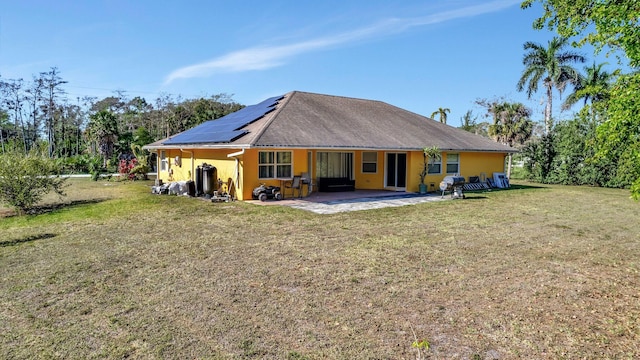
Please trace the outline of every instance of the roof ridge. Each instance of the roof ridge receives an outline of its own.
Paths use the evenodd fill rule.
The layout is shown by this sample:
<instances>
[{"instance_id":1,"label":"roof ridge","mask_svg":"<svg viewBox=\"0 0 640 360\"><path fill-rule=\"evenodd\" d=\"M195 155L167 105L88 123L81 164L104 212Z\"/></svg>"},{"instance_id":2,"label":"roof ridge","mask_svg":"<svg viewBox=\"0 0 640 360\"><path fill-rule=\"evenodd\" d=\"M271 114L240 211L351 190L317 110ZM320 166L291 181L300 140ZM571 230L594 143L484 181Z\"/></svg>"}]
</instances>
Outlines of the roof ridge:
<instances>
[{"instance_id":1,"label":"roof ridge","mask_svg":"<svg viewBox=\"0 0 640 360\"><path fill-rule=\"evenodd\" d=\"M283 95L283 98L279 100L274 111L271 112L270 117L266 122L261 128L255 135L251 143L255 144L269 127L294 95L298 91L292 91Z\"/></svg>"},{"instance_id":2,"label":"roof ridge","mask_svg":"<svg viewBox=\"0 0 640 360\"><path fill-rule=\"evenodd\" d=\"M363 98L351 96L341 95L327 94L310 92L306 91L293 91L290 93L296 93L313 95L320 96L338 98L348 99L351 100L355 100L371 102L376 102L383 103L388 105L392 105L388 103L381 100Z\"/></svg>"}]
</instances>

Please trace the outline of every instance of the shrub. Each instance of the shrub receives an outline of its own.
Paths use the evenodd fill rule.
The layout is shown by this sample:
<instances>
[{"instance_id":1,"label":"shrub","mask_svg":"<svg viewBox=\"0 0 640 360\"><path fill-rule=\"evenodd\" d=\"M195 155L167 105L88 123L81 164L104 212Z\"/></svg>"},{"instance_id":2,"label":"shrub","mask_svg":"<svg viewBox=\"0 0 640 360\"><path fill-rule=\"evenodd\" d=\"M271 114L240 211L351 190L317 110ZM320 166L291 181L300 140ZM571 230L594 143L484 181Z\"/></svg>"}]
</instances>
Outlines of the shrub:
<instances>
[{"instance_id":1,"label":"shrub","mask_svg":"<svg viewBox=\"0 0 640 360\"><path fill-rule=\"evenodd\" d=\"M37 149L33 149L27 155L23 154L18 151L12 150L0 155L0 201L9 205L17 210L19 214L23 214L34 207L42 198L46 194L52 191L63 197L66 178L60 178L61 163L45 156L42 152Z\"/></svg>"}]
</instances>

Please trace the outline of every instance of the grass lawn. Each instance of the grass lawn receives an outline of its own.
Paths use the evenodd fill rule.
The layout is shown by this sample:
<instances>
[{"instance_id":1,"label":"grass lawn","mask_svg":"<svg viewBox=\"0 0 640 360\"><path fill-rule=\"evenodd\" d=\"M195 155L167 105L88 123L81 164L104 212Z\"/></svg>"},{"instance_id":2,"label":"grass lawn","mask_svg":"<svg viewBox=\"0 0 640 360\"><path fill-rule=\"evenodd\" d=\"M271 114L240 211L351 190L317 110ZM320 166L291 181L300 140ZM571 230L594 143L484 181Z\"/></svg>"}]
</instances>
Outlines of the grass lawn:
<instances>
[{"instance_id":1,"label":"grass lawn","mask_svg":"<svg viewBox=\"0 0 640 360\"><path fill-rule=\"evenodd\" d=\"M182 197L151 195L148 183L101 182L73 178L66 199L51 198L40 214L17 217L0 208L0 219L0 359L89 359L93 358L182 359L431 359L640 359L640 203L629 200L629 191L586 187L543 186L521 183L511 190L467 194L467 199L329 215L319 215L282 206L258 206L241 202L215 203ZM429 350L411 347L416 339L430 342Z\"/></svg>"}]
</instances>

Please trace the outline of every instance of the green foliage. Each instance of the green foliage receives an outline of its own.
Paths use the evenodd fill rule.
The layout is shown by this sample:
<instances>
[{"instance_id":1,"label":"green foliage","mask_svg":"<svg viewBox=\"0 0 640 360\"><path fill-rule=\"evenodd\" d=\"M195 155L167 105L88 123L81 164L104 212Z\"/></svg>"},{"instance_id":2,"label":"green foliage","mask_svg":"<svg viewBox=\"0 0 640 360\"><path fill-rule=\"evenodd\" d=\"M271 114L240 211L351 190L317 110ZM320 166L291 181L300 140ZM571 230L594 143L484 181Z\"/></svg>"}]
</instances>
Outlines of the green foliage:
<instances>
[{"instance_id":1,"label":"green foliage","mask_svg":"<svg viewBox=\"0 0 640 360\"><path fill-rule=\"evenodd\" d=\"M114 144L118 134L117 116L108 110L102 110L90 116L90 121L87 127L87 136L98 144L98 151L103 156L105 166L108 159L113 155Z\"/></svg>"},{"instance_id":2,"label":"green foliage","mask_svg":"<svg viewBox=\"0 0 640 360\"><path fill-rule=\"evenodd\" d=\"M103 168L103 160L99 157L92 157L89 159L88 166L88 171L91 176L91 180L96 181L98 180L102 172Z\"/></svg>"},{"instance_id":3,"label":"green foliage","mask_svg":"<svg viewBox=\"0 0 640 360\"><path fill-rule=\"evenodd\" d=\"M85 174L90 173L94 168L93 164L96 163L98 167L101 167L101 161L102 161L100 157L88 154L82 154L80 155L71 156L60 159L62 168L62 173L69 174Z\"/></svg>"},{"instance_id":4,"label":"green foliage","mask_svg":"<svg viewBox=\"0 0 640 360\"><path fill-rule=\"evenodd\" d=\"M637 173L638 159L633 157L634 153L625 148L619 149L612 149L608 156L603 155L603 147L613 145L606 139L599 139L602 128L595 119L594 114L589 107L585 107L575 119L559 123L553 128L552 132L541 139L530 142L523 148L524 166L528 179L539 182L572 185L590 185L610 187L629 187L634 180ZM605 125L611 122L605 121Z\"/></svg>"},{"instance_id":5,"label":"green foliage","mask_svg":"<svg viewBox=\"0 0 640 360\"><path fill-rule=\"evenodd\" d=\"M552 166L555 155L554 142L554 137L552 133L542 135L542 138L528 143L525 146L522 150L522 154L527 160L525 161L524 168L528 175L528 179L534 181L542 183L547 183L552 169Z\"/></svg>"},{"instance_id":6,"label":"green foliage","mask_svg":"<svg viewBox=\"0 0 640 360\"><path fill-rule=\"evenodd\" d=\"M547 179L547 183L555 183L571 185L593 185L602 186L607 184L607 173L605 164L592 161L595 152L594 145L597 125L589 113L589 108L585 108L576 119L559 123L553 130L553 140L554 156Z\"/></svg>"},{"instance_id":7,"label":"green foliage","mask_svg":"<svg viewBox=\"0 0 640 360\"><path fill-rule=\"evenodd\" d=\"M597 52L608 46L612 51L621 50L625 53L631 67L640 67L640 7L636 1L604 0L525 0L522 4L523 9L529 7L535 2L540 2L543 7L543 14L534 24L534 28L555 30L564 37L580 36L582 37L576 44L580 46L588 43L593 45ZM640 109L640 74L636 73L619 77L611 91L607 105L608 120L601 124L597 131L597 152L593 160L610 169L607 186L630 186L632 199L640 199L640 189L636 185L640 180L640 127L637 115Z\"/></svg>"},{"instance_id":8,"label":"green foliage","mask_svg":"<svg viewBox=\"0 0 640 360\"><path fill-rule=\"evenodd\" d=\"M605 101L609 99L609 92L613 81L618 74L618 72L609 73L602 68L607 63L594 64L591 66L587 66L584 68L585 74L579 74L578 80L574 85L574 92L567 97L561 107L566 110L579 101L583 99L585 106L589 101L593 104Z\"/></svg>"},{"instance_id":9,"label":"green foliage","mask_svg":"<svg viewBox=\"0 0 640 360\"><path fill-rule=\"evenodd\" d=\"M639 24L640 14L640 8L636 1L602 0L523 0L522 8L530 7L533 3L538 2L542 3L544 14L534 22L534 27L538 29L548 28L550 30L555 30L564 37L583 36L576 45L592 44L599 51L608 46L613 50L618 49L623 50L629 59L632 67L640 66L640 28Z\"/></svg>"},{"instance_id":10,"label":"green foliage","mask_svg":"<svg viewBox=\"0 0 640 360\"><path fill-rule=\"evenodd\" d=\"M134 142L134 134L131 132L122 132L118 134L116 143L114 145L114 155L126 154L130 153L131 146Z\"/></svg>"},{"instance_id":11,"label":"green foliage","mask_svg":"<svg viewBox=\"0 0 640 360\"><path fill-rule=\"evenodd\" d=\"M487 111L493 118L493 124L489 126L488 133L495 141L506 144L510 146L519 145L523 144L531 137L533 129L533 122L530 120L531 110L520 103L497 102L493 102L487 105Z\"/></svg>"},{"instance_id":12,"label":"green foliage","mask_svg":"<svg viewBox=\"0 0 640 360\"><path fill-rule=\"evenodd\" d=\"M450 111L450 109L448 108L443 108L442 107L438 108L438 110L433 112L430 117L434 119L436 115L439 115L439 118L440 122L446 124L447 122L447 115Z\"/></svg>"},{"instance_id":13,"label":"green foliage","mask_svg":"<svg viewBox=\"0 0 640 360\"><path fill-rule=\"evenodd\" d=\"M131 144L131 149L134 155L137 160L137 164L131 169L129 173L135 176L136 179L140 179L147 180L147 174L151 169L149 161L150 154L147 150L143 150L142 146L135 144Z\"/></svg>"},{"instance_id":14,"label":"green foliage","mask_svg":"<svg viewBox=\"0 0 640 360\"><path fill-rule=\"evenodd\" d=\"M573 63L586 61L584 57L577 53L564 50L568 43L568 38L561 38L555 37L549 41L547 47L533 42L526 42L523 49L527 51L523 59L523 64L525 68L517 84L517 91L526 91L528 98L538 91L538 85L542 84L546 93L547 101L545 108L545 132L549 132L551 128L552 114L553 88L562 93L568 83L577 83L580 74L570 65Z\"/></svg>"},{"instance_id":15,"label":"green foliage","mask_svg":"<svg viewBox=\"0 0 640 360\"><path fill-rule=\"evenodd\" d=\"M154 141L148 130L144 127L139 127L134 131L133 136L133 144L140 145L138 146L143 146L151 143Z\"/></svg>"},{"instance_id":16,"label":"green foliage","mask_svg":"<svg viewBox=\"0 0 640 360\"><path fill-rule=\"evenodd\" d=\"M640 200L640 178L639 178L632 184L631 189L631 198L637 201Z\"/></svg>"},{"instance_id":17,"label":"green foliage","mask_svg":"<svg viewBox=\"0 0 640 360\"><path fill-rule=\"evenodd\" d=\"M430 343L426 340L422 339L424 340L417 341L417 340L412 343L412 347L420 349L428 350L430 347Z\"/></svg>"},{"instance_id":18,"label":"green foliage","mask_svg":"<svg viewBox=\"0 0 640 360\"><path fill-rule=\"evenodd\" d=\"M428 173L428 161L432 163L436 160L441 158L441 150L436 146L431 147L425 147L423 150L423 168L419 175L420 177L421 184L424 184L424 180Z\"/></svg>"},{"instance_id":19,"label":"green foliage","mask_svg":"<svg viewBox=\"0 0 640 360\"><path fill-rule=\"evenodd\" d=\"M608 102L608 119L599 126L597 130L595 161L613 165L612 176L608 185L618 187L629 187L640 179L640 119L638 115L640 111L640 72L636 74L621 76L611 91L611 98ZM640 195L634 186L632 190L632 197L636 198Z\"/></svg>"},{"instance_id":20,"label":"green foliage","mask_svg":"<svg viewBox=\"0 0 640 360\"><path fill-rule=\"evenodd\" d=\"M461 119L461 125L459 128L468 132L487 137L488 135L488 123L484 122L477 122L477 116L473 116L472 110L468 110L465 114Z\"/></svg>"},{"instance_id":21,"label":"green foliage","mask_svg":"<svg viewBox=\"0 0 640 360\"><path fill-rule=\"evenodd\" d=\"M33 149L26 155L16 151L12 150L0 155L0 201L9 205L17 209L19 213L24 213L34 207L42 198L46 194L52 191L63 197L66 178L60 178L60 164L56 161L47 157L38 149Z\"/></svg>"}]
</instances>

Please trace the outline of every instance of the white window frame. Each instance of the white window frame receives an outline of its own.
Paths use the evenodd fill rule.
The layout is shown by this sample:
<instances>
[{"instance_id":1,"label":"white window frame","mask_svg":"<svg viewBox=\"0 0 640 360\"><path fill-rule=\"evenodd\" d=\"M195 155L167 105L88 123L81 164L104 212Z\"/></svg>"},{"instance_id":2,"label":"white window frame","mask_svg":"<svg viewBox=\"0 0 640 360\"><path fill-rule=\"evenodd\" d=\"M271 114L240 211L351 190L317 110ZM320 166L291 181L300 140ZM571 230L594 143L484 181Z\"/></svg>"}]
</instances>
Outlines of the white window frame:
<instances>
[{"instance_id":1,"label":"white window frame","mask_svg":"<svg viewBox=\"0 0 640 360\"><path fill-rule=\"evenodd\" d=\"M457 154L447 154L446 169L446 173L449 174L459 174L460 172L460 155L456 153ZM451 171L450 172L449 167L455 165L456 167L455 171ZM452 156L455 156L456 158L455 162L450 160Z\"/></svg>"},{"instance_id":2,"label":"white window frame","mask_svg":"<svg viewBox=\"0 0 640 360\"><path fill-rule=\"evenodd\" d=\"M259 179L289 179L293 177L293 155L291 151L259 151L258 158L258 173ZM268 162L263 162L263 154L267 155L268 158ZM268 176L263 176L264 171L260 170L265 168Z\"/></svg>"},{"instance_id":3,"label":"white window frame","mask_svg":"<svg viewBox=\"0 0 640 360\"><path fill-rule=\"evenodd\" d=\"M362 165L361 169L362 173L374 174L377 173L378 165L378 153L376 152L362 152ZM364 159L367 157L364 155L370 155L373 154L373 159ZM365 169L365 168L366 165L373 166L373 170Z\"/></svg>"},{"instance_id":4,"label":"white window frame","mask_svg":"<svg viewBox=\"0 0 640 360\"><path fill-rule=\"evenodd\" d=\"M161 150L160 155L160 171L164 171L162 172L168 171L168 160L166 156L166 152L165 150Z\"/></svg>"},{"instance_id":5,"label":"white window frame","mask_svg":"<svg viewBox=\"0 0 640 360\"><path fill-rule=\"evenodd\" d=\"M442 157L440 156L439 158L435 159L429 159L428 162L428 170L427 174L430 175L435 175L442 174ZM437 170L437 171L434 170L438 169Z\"/></svg>"}]
</instances>

